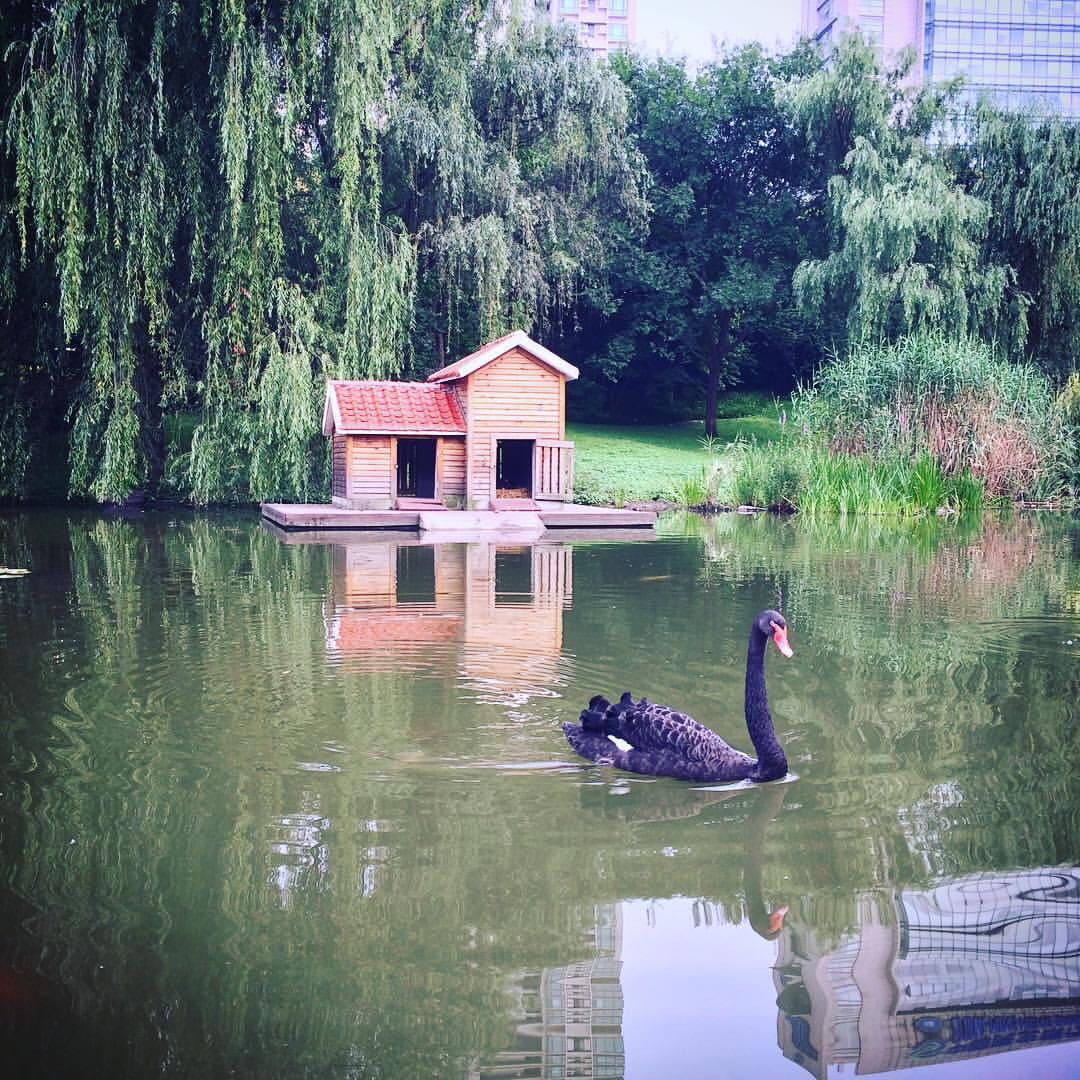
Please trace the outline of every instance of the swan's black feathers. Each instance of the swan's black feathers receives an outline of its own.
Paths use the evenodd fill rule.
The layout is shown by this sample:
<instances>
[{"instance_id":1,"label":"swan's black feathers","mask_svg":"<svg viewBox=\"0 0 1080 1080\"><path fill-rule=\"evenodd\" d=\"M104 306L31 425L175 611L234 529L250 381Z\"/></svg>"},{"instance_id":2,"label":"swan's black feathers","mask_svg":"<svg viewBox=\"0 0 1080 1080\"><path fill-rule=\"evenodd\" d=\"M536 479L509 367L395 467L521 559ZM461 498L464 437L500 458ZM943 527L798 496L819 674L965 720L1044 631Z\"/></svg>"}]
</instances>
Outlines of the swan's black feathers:
<instances>
[{"instance_id":1,"label":"swan's black feathers","mask_svg":"<svg viewBox=\"0 0 1080 1080\"><path fill-rule=\"evenodd\" d=\"M759 754L758 760L734 748L713 731L682 712L641 699L635 702L628 691L614 705L601 695L594 696L579 716L579 724L564 723L563 727L570 744L579 755L598 764L609 765L647 775L662 775L697 781L721 782L749 779L756 781L776 779L786 774L788 764L774 732L768 710L764 680L764 645L772 626L786 626L780 613L769 611L758 616L751 631L747 665L746 717L748 730ZM629 749L619 749L609 735L631 745Z\"/></svg>"},{"instance_id":2,"label":"swan's black feathers","mask_svg":"<svg viewBox=\"0 0 1080 1080\"><path fill-rule=\"evenodd\" d=\"M580 726L565 723L564 729L571 744L580 755L595 762L653 775L667 775L685 779L706 780L740 779L746 777L755 762L750 756L732 747L717 734L687 715L662 705L649 703L645 698L635 703L626 692L617 704L612 705L598 695L580 715ZM609 735L631 744L632 750L621 750L609 739Z\"/></svg>"}]
</instances>

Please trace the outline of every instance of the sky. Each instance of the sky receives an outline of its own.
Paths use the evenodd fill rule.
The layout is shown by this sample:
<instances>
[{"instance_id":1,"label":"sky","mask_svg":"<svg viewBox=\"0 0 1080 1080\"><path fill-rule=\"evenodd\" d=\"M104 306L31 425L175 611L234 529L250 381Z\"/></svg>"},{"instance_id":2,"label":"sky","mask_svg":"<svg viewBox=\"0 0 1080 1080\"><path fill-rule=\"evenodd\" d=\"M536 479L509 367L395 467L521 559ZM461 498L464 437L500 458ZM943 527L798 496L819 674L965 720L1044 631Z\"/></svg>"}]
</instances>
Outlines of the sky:
<instances>
[{"instance_id":1,"label":"sky","mask_svg":"<svg viewBox=\"0 0 1080 1080\"><path fill-rule=\"evenodd\" d=\"M801 7L800 0L637 0L637 49L648 55L659 53L673 57L684 56L693 61L707 60L713 56L713 41L737 44L756 39L771 49L779 42L784 45L791 43L798 34Z\"/></svg>"}]
</instances>

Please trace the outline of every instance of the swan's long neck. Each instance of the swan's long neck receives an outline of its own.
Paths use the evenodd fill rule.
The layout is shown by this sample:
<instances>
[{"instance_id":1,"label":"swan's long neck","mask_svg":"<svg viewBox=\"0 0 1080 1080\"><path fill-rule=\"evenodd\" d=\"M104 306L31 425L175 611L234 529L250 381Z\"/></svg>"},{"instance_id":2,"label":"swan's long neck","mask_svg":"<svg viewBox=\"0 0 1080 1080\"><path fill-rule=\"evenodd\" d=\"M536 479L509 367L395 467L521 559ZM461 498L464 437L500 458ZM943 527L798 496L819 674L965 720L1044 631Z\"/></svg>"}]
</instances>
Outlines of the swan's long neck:
<instances>
[{"instance_id":1,"label":"swan's long neck","mask_svg":"<svg viewBox=\"0 0 1080 1080\"><path fill-rule=\"evenodd\" d=\"M770 924L770 913L765 904L762 886L762 867L766 831L767 827L781 809L786 793L786 785L777 785L761 791L745 828L745 855L743 867L743 883L747 914L752 927L761 937L771 940L778 936L779 926Z\"/></svg>"},{"instance_id":2,"label":"swan's long neck","mask_svg":"<svg viewBox=\"0 0 1080 1080\"><path fill-rule=\"evenodd\" d=\"M768 638L754 626L751 630L747 656L745 691L745 716L748 732L758 756L758 770L775 777L783 776L787 771L787 759L775 732L768 706L764 669L765 653Z\"/></svg>"}]
</instances>

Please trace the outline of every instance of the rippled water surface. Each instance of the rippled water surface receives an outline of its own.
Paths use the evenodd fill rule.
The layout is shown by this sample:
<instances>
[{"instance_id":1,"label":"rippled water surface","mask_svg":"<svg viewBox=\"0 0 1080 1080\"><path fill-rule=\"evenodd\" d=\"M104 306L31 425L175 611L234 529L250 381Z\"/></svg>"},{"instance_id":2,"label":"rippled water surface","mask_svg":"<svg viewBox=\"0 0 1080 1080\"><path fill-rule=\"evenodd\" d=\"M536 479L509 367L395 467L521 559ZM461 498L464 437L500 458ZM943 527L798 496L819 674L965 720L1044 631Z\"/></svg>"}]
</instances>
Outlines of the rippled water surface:
<instances>
[{"instance_id":1,"label":"rippled water surface","mask_svg":"<svg viewBox=\"0 0 1080 1080\"><path fill-rule=\"evenodd\" d=\"M1080 727L1080 521L1061 515L899 525L814 523L760 517L666 518L653 541L553 537L537 545L423 544L408 535L279 536L250 515L143 514L130 518L44 512L0 514L0 564L30 573L0 577L0 1043L6 1076L756 1078L883 1073L934 1064L930 1077L1063 1077L1080 1075ZM769 700L795 779L737 791L631 776L576 760L559 729L594 693L630 690L683 708L749 750L741 709L747 629L758 609L782 606L796 655L768 655Z\"/></svg>"}]
</instances>

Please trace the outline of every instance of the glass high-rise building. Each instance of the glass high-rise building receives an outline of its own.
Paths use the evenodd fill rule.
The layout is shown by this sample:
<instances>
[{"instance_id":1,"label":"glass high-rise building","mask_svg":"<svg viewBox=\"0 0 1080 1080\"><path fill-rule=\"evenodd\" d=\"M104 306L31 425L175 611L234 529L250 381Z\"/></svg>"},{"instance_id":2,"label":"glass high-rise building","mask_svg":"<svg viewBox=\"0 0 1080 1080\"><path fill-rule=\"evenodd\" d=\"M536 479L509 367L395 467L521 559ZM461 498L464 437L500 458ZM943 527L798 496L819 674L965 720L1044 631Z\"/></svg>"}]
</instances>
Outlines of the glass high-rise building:
<instances>
[{"instance_id":1,"label":"glass high-rise building","mask_svg":"<svg viewBox=\"0 0 1080 1080\"><path fill-rule=\"evenodd\" d=\"M904 46L913 46L919 56L915 73L927 81L940 82L962 73L965 79L964 96L971 99L988 92L998 104L1014 108L1029 105L1080 120L1080 0L803 0L802 33L825 42L844 32L859 28L888 58Z\"/></svg>"}]
</instances>

